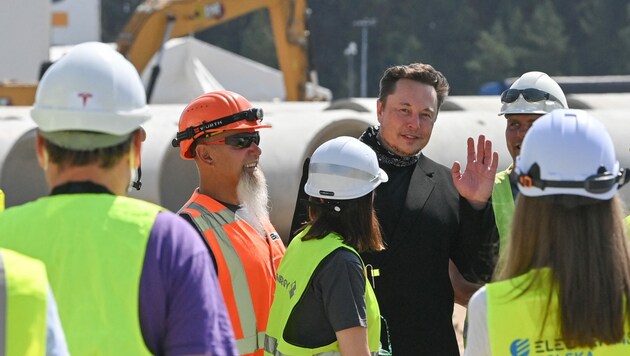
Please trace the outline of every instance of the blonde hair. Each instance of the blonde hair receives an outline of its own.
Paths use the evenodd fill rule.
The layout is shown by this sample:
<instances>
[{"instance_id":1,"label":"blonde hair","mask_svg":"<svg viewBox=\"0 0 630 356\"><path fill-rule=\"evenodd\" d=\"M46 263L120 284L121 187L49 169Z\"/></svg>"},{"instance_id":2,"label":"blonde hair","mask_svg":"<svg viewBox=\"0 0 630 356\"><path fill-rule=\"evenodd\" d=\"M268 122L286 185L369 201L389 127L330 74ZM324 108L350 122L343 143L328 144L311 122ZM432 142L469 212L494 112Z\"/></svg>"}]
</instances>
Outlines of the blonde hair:
<instances>
[{"instance_id":1,"label":"blonde hair","mask_svg":"<svg viewBox=\"0 0 630 356\"><path fill-rule=\"evenodd\" d=\"M539 268L547 267L551 269L553 280L545 314L546 319L552 294L558 295L559 316L557 324L565 344L568 348L581 347L594 347L597 343L612 344L621 342L624 335L624 321L630 322L630 256L623 204L618 197L604 201L575 196L562 195L533 198L520 195L517 199L510 237L506 253L500 258L495 274L497 280L509 279ZM536 273L523 289L523 294L537 281Z\"/></svg>"}]
</instances>

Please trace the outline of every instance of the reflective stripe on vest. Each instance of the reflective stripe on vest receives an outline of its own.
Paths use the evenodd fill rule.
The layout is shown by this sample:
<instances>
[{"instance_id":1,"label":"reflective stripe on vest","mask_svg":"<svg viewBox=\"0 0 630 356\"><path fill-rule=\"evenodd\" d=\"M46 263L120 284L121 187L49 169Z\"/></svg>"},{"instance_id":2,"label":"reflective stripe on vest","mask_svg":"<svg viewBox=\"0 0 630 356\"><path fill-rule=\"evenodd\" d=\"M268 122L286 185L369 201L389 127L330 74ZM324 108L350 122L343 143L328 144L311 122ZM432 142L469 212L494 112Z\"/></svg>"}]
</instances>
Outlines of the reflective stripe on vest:
<instances>
[{"instance_id":1,"label":"reflective stripe on vest","mask_svg":"<svg viewBox=\"0 0 630 356\"><path fill-rule=\"evenodd\" d=\"M44 355L46 348L46 326L48 287L48 282L45 268L42 262L19 254L9 250L0 249L0 355Z\"/></svg>"},{"instance_id":2,"label":"reflective stripe on vest","mask_svg":"<svg viewBox=\"0 0 630 356\"><path fill-rule=\"evenodd\" d=\"M162 208L153 204L130 198L105 194L65 194L41 198L36 201L6 210L0 214L0 245L40 260L46 265L49 281L57 302L59 314L65 333L69 351L73 355L118 354L124 349L126 354L141 355L149 353L143 338L139 317L139 287L148 239L156 217Z\"/></svg>"},{"instance_id":3,"label":"reflective stripe on vest","mask_svg":"<svg viewBox=\"0 0 630 356\"><path fill-rule=\"evenodd\" d=\"M285 328L293 310L307 289L313 274L322 261L331 253L340 248L345 248L353 252L360 258L357 252L349 246L345 245L339 235L333 233L321 239L314 239L302 242L302 238L308 230L304 230L293 239L280 266L276 283L276 292L271 310L265 343L265 351L267 355L339 355L339 345L336 340L330 344L315 348L304 348L290 343L283 338ZM369 351L377 355L380 347L380 313L374 292L365 275L365 290L368 341Z\"/></svg>"},{"instance_id":4,"label":"reflective stripe on vest","mask_svg":"<svg viewBox=\"0 0 630 356\"><path fill-rule=\"evenodd\" d=\"M496 224L499 234L499 247L500 255L504 251L510 231L511 227L514 209L514 201L509 176L512 168L511 167L504 171L496 174L494 187L492 193L492 203Z\"/></svg>"},{"instance_id":5,"label":"reflective stripe on vest","mask_svg":"<svg viewBox=\"0 0 630 356\"><path fill-rule=\"evenodd\" d=\"M275 272L284 252L284 245L273 228L268 226L267 238L262 236L252 227L230 210L212 198L195 192L180 212L189 215L198 230L202 232L211 249L217 264L219 282L232 324L239 353L243 355L250 354L262 355L267 321L275 287Z\"/></svg>"},{"instance_id":6,"label":"reflective stripe on vest","mask_svg":"<svg viewBox=\"0 0 630 356\"><path fill-rule=\"evenodd\" d=\"M559 354L609 356L615 356L630 355L630 331L627 322L622 343L611 345L602 345L590 350L582 348L567 349L559 336L560 332L556 325L558 306L557 295L552 296L544 331L541 333L551 282L551 270L547 268L534 270L515 278L486 285L488 332L492 355L554 355ZM539 272L539 277L526 292L522 293L523 287Z\"/></svg>"}]
</instances>

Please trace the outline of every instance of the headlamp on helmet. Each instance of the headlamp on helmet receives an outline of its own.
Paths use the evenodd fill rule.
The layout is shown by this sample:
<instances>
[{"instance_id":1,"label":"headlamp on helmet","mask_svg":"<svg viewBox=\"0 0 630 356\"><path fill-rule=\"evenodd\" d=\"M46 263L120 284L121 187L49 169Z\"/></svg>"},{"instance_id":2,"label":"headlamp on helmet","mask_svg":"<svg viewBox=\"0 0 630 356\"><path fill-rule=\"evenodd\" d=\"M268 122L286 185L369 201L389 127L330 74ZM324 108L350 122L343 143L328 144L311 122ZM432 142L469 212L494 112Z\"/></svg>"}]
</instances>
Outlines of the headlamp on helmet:
<instances>
[{"instance_id":1,"label":"headlamp on helmet","mask_svg":"<svg viewBox=\"0 0 630 356\"><path fill-rule=\"evenodd\" d=\"M195 139L197 138L209 130L214 130L242 120L245 120L249 122L257 122L263 120L263 110L259 108L251 108L244 111L231 115L226 116L209 122L204 122L197 126L193 127L189 127L185 130L177 133L176 138L172 140L172 147L179 147L181 141L189 139Z\"/></svg>"}]
</instances>

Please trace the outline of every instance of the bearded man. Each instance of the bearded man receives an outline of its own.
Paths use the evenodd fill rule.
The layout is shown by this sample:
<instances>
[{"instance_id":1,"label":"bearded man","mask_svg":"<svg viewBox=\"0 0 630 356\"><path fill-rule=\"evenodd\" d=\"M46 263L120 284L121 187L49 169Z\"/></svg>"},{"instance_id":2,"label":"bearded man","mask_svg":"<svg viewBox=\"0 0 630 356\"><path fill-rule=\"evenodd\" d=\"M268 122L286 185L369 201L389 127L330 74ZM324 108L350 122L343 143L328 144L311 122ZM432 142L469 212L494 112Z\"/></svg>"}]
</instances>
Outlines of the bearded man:
<instances>
[{"instance_id":1,"label":"bearded man","mask_svg":"<svg viewBox=\"0 0 630 356\"><path fill-rule=\"evenodd\" d=\"M258 129L271 127L262 123L263 114L261 109L255 108L243 97L231 91L218 91L205 94L195 99L184 109L179 122L179 131L172 145L180 148L180 155L183 159L195 161L199 174L199 186L178 213L195 227L206 243L214 260L219 280L237 342L237 346L241 355L263 355L265 330L275 288L275 273L285 250L284 244L269 220L267 185L263 174L258 167L261 150L258 145L260 141Z\"/></svg>"}]
</instances>

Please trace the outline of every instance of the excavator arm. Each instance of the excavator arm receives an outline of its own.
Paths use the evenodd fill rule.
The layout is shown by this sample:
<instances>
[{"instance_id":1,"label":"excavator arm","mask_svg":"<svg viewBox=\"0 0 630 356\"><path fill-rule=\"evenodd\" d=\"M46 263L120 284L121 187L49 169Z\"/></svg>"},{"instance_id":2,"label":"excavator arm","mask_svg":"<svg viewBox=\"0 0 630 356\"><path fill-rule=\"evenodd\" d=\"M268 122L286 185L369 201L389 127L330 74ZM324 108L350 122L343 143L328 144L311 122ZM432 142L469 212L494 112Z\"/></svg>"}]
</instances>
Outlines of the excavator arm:
<instances>
[{"instance_id":1,"label":"excavator arm","mask_svg":"<svg viewBox=\"0 0 630 356\"><path fill-rule=\"evenodd\" d=\"M148 64L152 56L160 50L167 39L183 36L224 23L257 10L268 9L280 70L283 74L286 90L286 97L288 101L306 100L305 89L308 67L308 60L306 18L307 14L306 0L148 0L136 8L134 15L119 35L117 42L119 51L134 64L140 74Z\"/></svg>"}]
</instances>

